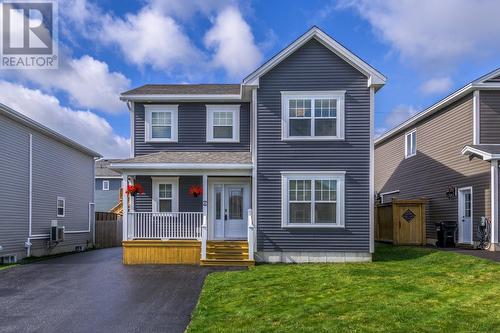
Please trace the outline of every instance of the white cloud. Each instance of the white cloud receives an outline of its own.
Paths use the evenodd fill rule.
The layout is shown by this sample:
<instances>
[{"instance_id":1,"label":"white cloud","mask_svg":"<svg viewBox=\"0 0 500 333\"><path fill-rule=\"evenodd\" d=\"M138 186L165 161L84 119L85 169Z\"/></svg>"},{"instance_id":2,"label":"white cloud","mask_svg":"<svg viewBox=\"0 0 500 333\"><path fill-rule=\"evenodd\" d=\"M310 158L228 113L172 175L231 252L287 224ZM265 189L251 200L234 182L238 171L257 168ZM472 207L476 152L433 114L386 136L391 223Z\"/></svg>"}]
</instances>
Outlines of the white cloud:
<instances>
[{"instance_id":1,"label":"white cloud","mask_svg":"<svg viewBox=\"0 0 500 333\"><path fill-rule=\"evenodd\" d=\"M124 19L120 18L108 18L102 27L102 32L99 38L104 42L118 45L124 57L130 62L140 67L150 65L154 68L169 71L176 69L180 66L184 67L197 64L200 58L200 53L173 18L165 15L160 12L149 7L145 7L137 14L128 14Z\"/></svg>"},{"instance_id":2,"label":"white cloud","mask_svg":"<svg viewBox=\"0 0 500 333\"><path fill-rule=\"evenodd\" d=\"M251 28L242 16L240 11L234 7L228 7L218 13L213 26L206 34L204 40L206 47L215 50L212 62L217 67L225 68L230 77L239 78L243 75L248 74L255 69L262 59L262 55L255 43Z\"/></svg>"},{"instance_id":3,"label":"white cloud","mask_svg":"<svg viewBox=\"0 0 500 333\"><path fill-rule=\"evenodd\" d=\"M472 56L476 59L483 57L496 55L500 49L500 38L496 38L495 32L500 31L500 21L497 16L500 11L500 1L494 0L473 1L467 0L422 0L417 3L413 1L391 0L346 0L341 3L341 8L355 8L360 15L370 23L379 37L387 42L401 55L404 60L408 60L417 65L424 66L427 70L445 72L461 61L466 57Z\"/></svg>"},{"instance_id":4,"label":"white cloud","mask_svg":"<svg viewBox=\"0 0 500 333\"><path fill-rule=\"evenodd\" d=\"M412 116L416 114L418 111L415 107L407 105L403 105L401 104L396 107L389 113L385 119L385 124L389 127L391 128L400 124L408 119Z\"/></svg>"},{"instance_id":5,"label":"white cloud","mask_svg":"<svg viewBox=\"0 0 500 333\"><path fill-rule=\"evenodd\" d=\"M450 90L453 84L453 81L448 77L435 77L437 78L432 78L426 81L420 86L420 90L425 94L435 94L442 93L446 92Z\"/></svg>"},{"instance_id":6,"label":"white cloud","mask_svg":"<svg viewBox=\"0 0 500 333\"><path fill-rule=\"evenodd\" d=\"M1 93L0 102L22 113L36 121L64 135L73 140L98 152L107 157L128 157L130 150L130 140L116 134L110 124L103 118L89 111L75 110L62 106L57 98L53 96L45 94L39 90L29 89L23 86L4 81L0 81L0 89Z\"/></svg>"},{"instance_id":7,"label":"white cloud","mask_svg":"<svg viewBox=\"0 0 500 333\"><path fill-rule=\"evenodd\" d=\"M228 6L237 4L237 0L188 0L176 1L154 0L147 1L152 8L159 10L164 13L178 18L184 20L188 19L197 13L200 13L205 16L208 16Z\"/></svg>"},{"instance_id":8,"label":"white cloud","mask_svg":"<svg viewBox=\"0 0 500 333\"><path fill-rule=\"evenodd\" d=\"M65 57L61 57L61 62L58 70L40 70L20 71L16 73L19 76L40 85L41 89L45 91L57 90L67 93L72 103L79 107L96 109L110 113L117 113L126 111L126 107L124 103L119 100L119 94L129 88L131 82L123 74L116 72L111 72L107 64L86 55L78 59L73 59Z\"/></svg>"}]
</instances>

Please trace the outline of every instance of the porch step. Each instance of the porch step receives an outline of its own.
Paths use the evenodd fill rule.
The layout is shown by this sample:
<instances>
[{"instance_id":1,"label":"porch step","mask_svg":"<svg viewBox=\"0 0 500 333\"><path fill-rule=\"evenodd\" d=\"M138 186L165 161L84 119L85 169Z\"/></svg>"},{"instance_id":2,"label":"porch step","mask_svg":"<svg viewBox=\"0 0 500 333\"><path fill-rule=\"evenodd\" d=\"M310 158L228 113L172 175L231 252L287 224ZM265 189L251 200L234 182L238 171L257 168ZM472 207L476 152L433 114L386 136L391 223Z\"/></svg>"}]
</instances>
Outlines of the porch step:
<instances>
[{"instance_id":1,"label":"porch step","mask_svg":"<svg viewBox=\"0 0 500 333\"><path fill-rule=\"evenodd\" d=\"M250 266L254 265L254 261L248 260L248 241L207 241L207 259L201 261L201 265L208 266Z\"/></svg>"},{"instance_id":2,"label":"porch step","mask_svg":"<svg viewBox=\"0 0 500 333\"><path fill-rule=\"evenodd\" d=\"M201 266L233 266L246 267L253 266L255 265L255 261L246 259L241 260L221 259L207 259L205 260L201 260Z\"/></svg>"}]
</instances>

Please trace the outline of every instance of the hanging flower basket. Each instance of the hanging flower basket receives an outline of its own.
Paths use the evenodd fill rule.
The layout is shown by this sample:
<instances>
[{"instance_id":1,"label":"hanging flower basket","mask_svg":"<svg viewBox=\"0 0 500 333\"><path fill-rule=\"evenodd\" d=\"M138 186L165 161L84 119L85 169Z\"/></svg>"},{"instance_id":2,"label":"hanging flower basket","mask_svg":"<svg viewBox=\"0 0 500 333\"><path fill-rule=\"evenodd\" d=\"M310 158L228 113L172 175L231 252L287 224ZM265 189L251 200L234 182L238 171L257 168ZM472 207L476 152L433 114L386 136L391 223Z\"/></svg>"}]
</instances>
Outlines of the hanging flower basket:
<instances>
[{"instance_id":1,"label":"hanging flower basket","mask_svg":"<svg viewBox=\"0 0 500 333\"><path fill-rule=\"evenodd\" d=\"M193 196L193 197L197 197L203 193L203 189L202 186L198 185L192 185L189 189L189 194Z\"/></svg>"},{"instance_id":2,"label":"hanging flower basket","mask_svg":"<svg viewBox=\"0 0 500 333\"><path fill-rule=\"evenodd\" d=\"M138 194L144 194L144 190L141 184L138 183L134 185L128 185L127 188L126 194L130 194L131 196L135 196Z\"/></svg>"}]
</instances>

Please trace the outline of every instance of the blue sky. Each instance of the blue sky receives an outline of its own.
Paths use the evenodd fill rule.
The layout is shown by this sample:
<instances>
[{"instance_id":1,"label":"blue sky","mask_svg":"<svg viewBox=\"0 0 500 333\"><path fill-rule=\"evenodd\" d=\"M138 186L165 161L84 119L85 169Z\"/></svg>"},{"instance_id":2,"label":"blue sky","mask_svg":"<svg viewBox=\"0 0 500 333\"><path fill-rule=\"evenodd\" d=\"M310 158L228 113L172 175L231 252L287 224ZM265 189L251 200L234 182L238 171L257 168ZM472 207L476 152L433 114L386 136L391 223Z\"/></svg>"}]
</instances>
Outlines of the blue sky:
<instances>
[{"instance_id":1,"label":"blue sky","mask_svg":"<svg viewBox=\"0 0 500 333\"><path fill-rule=\"evenodd\" d=\"M0 102L11 106L54 129L110 157L124 157L128 154L129 120L126 105L118 101L119 92L147 83L237 83L260 64L298 37L314 24L387 76L387 85L376 94L376 134L381 133L427 107L468 82L500 66L500 38L499 1L491 0L473 2L464 0L418 1L385 0L301 1L169 0L118 1L66 0L59 4L59 28L60 66L58 70L32 70L0 71Z\"/></svg>"}]
</instances>

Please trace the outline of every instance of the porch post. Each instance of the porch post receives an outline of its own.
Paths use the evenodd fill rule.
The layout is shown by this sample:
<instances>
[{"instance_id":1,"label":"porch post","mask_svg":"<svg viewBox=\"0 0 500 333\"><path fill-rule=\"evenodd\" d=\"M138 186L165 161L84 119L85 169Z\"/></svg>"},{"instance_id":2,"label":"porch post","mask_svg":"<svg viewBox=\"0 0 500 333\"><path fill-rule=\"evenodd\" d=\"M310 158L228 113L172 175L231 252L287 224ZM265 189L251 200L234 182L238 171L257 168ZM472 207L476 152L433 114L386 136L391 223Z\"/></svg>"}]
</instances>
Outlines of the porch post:
<instances>
[{"instance_id":1,"label":"porch post","mask_svg":"<svg viewBox=\"0 0 500 333\"><path fill-rule=\"evenodd\" d=\"M491 196L491 247L492 250L496 250L498 246L498 207L499 201L498 203L499 198L498 191L498 172L499 174L498 165L498 160L491 160L491 182L490 186Z\"/></svg>"},{"instance_id":2,"label":"porch post","mask_svg":"<svg viewBox=\"0 0 500 333\"><path fill-rule=\"evenodd\" d=\"M203 215L201 231L202 240L201 249L201 260L206 260L206 252L208 233L208 177L205 173L203 176L203 211Z\"/></svg>"},{"instance_id":3,"label":"porch post","mask_svg":"<svg viewBox=\"0 0 500 333\"><path fill-rule=\"evenodd\" d=\"M123 174L122 183L122 210L123 214L122 219L122 228L123 232L122 239L124 241L128 240L128 196L126 192L127 191L128 181L128 176L127 174Z\"/></svg>"},{"instance_id":4,"label":"porch post","mask_svg":"<svg viewBox=\"0 0 500 333\"><path fill-rule=\"evenodd\" d=\"M247 228L248 228L247 232L248 244L248 259L250 260L254 260L254 253L255 249L254 242L254 232L255 226L254 228L252 209L248 209L248 224Z\"/></svg>"}]
</instances>

